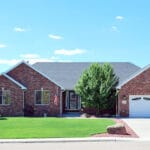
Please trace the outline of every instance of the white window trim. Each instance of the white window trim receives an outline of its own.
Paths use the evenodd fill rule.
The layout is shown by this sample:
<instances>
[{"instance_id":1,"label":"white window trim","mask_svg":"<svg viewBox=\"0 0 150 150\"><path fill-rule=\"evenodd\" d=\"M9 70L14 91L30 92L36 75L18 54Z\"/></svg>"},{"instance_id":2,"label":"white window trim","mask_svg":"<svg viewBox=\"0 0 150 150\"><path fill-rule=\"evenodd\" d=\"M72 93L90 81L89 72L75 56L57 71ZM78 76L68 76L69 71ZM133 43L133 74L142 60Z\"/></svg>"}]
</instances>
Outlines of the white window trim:
<instances>
[{"instance_id":1,"label":"white window trim","mask_svg":"<svg viewBox=\"0 0 150 150\"><path fill-rule=\"evenodd\" d=\"M34 95L34 104L37 105L49 105L50 103L50 90L45 90L41 89L43 90L35 90ZM48 104L43 104L43 92L42 95L41 104L36 104L36 92L39 91L48 91L49 93L49 100Z\"/></svg>"},{"instance_id":2,"label":"white window trim","mask_svg":"<svg viewBox=\"0 0 150 150\"><path fill-rule=\"evenodd\" d=\"M1 90L0 91L2 91L2 104L0 104L2 107L2 105L5 106L3 105L7 106L11 105L11 95L10 98L10 104L5 104L4 101L5 103L3 96L4 98L3 93L5 91L6 91L10 92L10 96L11 94L10 90Z\"/></svg>"}]
</instances>

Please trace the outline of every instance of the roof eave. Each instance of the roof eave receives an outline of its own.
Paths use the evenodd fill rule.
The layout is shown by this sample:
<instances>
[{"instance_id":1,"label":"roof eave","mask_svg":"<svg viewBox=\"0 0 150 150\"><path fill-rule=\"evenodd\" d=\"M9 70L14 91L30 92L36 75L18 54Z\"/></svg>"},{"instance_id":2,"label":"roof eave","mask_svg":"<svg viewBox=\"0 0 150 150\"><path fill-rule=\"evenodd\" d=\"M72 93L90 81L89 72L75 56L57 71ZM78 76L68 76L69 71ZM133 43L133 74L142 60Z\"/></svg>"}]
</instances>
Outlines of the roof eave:
<instances>
[{"instance_id":1,"label":"roof eave","mask_svg":"<svg viewBox=\"0 0 150 150\"><path fill-rule=\"evenodd\" d=\"M64 90L65 88L64 87L60 85L52 79L51 79L46 75L40 71L36 69L29 64L23 60L23 61L20 62L13 67L4 73L6 74L14 69L20 65L23 64L27 65L29 67L40 74L44 77L48 79L50 81L57 85L62 89Z\"/></svg>"},{"instance_id":2,"label":"roof eave","mask_svg":"<svg viewBox=\"0 0 150 150\"><path fill-rule=\"evenodd\" d=\"M133 74L123 82L119 85L118 84L117 89L121 89L122 85L123 86L131 80L139 75L145 71L150 68L150 65L148 65L143 68L139 70Z\"/></svg>"},{"instance_id":3,"label":"roof eave","mask_svg":"<svg viewBox=\"0 0 150 150\"><path fill-rule=\"evenodd\" d=\"M2 75L4 76L11 81L17 85L23 90L27 90L27 88L23 85L11 77L4 73Z\"/></svg>"}]
</instances>

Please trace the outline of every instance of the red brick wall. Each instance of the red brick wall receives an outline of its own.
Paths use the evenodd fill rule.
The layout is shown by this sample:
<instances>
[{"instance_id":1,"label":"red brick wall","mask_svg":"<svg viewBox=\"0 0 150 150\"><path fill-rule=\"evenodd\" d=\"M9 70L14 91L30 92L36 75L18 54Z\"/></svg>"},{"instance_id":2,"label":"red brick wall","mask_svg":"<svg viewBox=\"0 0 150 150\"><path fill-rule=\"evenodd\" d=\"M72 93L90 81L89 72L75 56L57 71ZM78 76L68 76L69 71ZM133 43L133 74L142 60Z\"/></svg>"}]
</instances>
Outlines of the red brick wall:
<instances>
[{"instance_id":1,"label":"red brick wall","mask_svg":"<svg viewBox=\"0 0 150 150\"><path fill-rule=\"evenodd\" d=\"M10 90L11 96L11 104L9 105L0 105L0 115L5 116L22 116L24 115L23 110L23 90L14 83L13 82L9 80L5 77L1 75L0 78L0 89L4 88L4 90Z\"/></svg>"},{"instance_id":2,"label":"red brick wall","mask_svg":"<svg viewBox=\"0 0 150 150\"><path fill-rule=\"evenodd\" d=\"M118 99L118 103L119 107L118 109L119 115L127 117L129 116L129 95L150 95L150 69L148 69L142 73L134 78L128 82L123 86L122 87L119 92ZM122 104L122 100L124 100L122 99L127 100L127 104Z\"/></svg>"},{"instance_id":3,"label":"red brick wall","mask_svg":"<svg viewBox=\"0 0 150 150\"><path fill-rule=\"evenodd\" d=\"M46 78L42 76L42 75L35 71L31 68L25 64L23 63L8 73L8 75L9 75L14 78L14 79L18 81L26 87L27 87L27 91L25 93L25 107L29 107L29 106L33 108L34 114L32 115L37 116L43 116L44 113L47 113L48 116L58 116L60 113L60 87L59 87L54 83L50 81ZM43 90L49 90L50 92L50 104L46 105L36 105L35 102L35 90L41 90L39 89L43 88ZM54 98L55 94L58 94L58 102L56 105L54 102Z\"/></svg>"}]
</instances>

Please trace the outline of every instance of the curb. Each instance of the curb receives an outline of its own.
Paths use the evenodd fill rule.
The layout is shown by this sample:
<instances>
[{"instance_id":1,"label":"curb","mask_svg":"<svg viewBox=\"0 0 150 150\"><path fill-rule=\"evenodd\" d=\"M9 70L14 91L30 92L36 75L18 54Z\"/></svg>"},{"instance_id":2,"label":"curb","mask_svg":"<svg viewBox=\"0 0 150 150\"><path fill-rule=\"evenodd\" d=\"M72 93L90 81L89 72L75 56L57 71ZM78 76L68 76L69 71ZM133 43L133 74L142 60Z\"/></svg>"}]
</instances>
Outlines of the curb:
<instances>
[{"instance_id":1,"label":"curb","mask_svg":"<svg viewBox=\"0 0 150 150\"><path fill-rule=\"evenodd\" d=\"M140 142L145 141L150 141L150 138L124 138L112 137L114 138L110 137L105 137L107 138L59 138L43 139L0 139L0 144L9 143L57 143L72 142L126 142L137 141L139 142L142 141Z\"/></svg>"}]
</instances>

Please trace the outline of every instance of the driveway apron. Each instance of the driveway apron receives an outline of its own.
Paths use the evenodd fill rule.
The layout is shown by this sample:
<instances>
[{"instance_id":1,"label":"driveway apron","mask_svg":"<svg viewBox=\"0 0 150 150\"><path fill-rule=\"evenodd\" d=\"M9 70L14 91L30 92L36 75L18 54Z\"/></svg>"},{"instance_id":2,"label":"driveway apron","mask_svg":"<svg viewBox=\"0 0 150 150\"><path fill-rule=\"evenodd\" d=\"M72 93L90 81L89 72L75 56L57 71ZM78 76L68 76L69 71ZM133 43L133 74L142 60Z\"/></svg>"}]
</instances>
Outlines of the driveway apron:
<instances>
[{"instance_id":1,"label":"driveway apron","mask_svg":"<svg viewBox=\"0 0 150 150\"><path fill-rule=\"evenodd\" d=\"M121 119L124 121L131 127L140 138L150 138L150 118L128 118L126 119Z\"/></svg>"}]
</instances>

